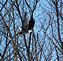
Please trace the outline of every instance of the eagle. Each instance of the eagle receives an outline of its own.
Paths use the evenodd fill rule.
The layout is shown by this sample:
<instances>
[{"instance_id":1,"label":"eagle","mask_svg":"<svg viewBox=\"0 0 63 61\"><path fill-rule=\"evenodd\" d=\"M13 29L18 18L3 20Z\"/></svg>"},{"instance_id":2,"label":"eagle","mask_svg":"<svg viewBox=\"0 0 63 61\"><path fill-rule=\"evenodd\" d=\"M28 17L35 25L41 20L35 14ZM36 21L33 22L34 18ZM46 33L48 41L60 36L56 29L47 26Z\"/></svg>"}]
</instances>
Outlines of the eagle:
<instances>
[{"instance_id":1,"label":"eagle","mask_svg":"<svg viewBox=\"0 0 63 61\"><path fill-rule=\"evenodd\" d=\"M34 26L35 22L34 18L32 16L31 18L28 25L28 30L32 30Z\"/></svg>"},{"instance_id":2,"label":"eagle","mask_svg":"<svg viewBox=\"0 0 63 61\"><path fill-rule=\"evenodd\" d=\"M19 27L19 28L21 32L19 32L19 34L23 33L22 34L28 33L31 29L31 32L34 26L35 22L35 21L33 17L30 18L30 20L25 12L24 18L22 22L22 28Z\"/></svg>"}]
</instances>

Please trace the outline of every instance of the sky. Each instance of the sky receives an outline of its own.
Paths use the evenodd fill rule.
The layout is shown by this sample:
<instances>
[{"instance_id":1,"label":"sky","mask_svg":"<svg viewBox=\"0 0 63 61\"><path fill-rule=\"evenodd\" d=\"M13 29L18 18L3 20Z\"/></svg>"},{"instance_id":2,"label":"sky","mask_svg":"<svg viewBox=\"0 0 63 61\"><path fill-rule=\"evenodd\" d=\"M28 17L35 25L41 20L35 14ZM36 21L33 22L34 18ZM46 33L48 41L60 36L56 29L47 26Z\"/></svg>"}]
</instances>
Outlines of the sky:
<instances>
[{"instance_id":1,"label":"sky","mask_svg":"<svg viewBox=\"0 0 63 61\"><path fill-rule=\"evenodd\" d=\"M44 33L42 31L44 31L44 30L42 30L40 31L41 26L43 26L43 27L45 26L46 27L47 26L47 22L49 22L46 20L47 14L46 14L43 12L43 9L42 8L47 9L48 12L48 7L49 7L48 3L46 2L46 0L40 0L40 2L37 4L37 9L35 10L35 12L34 12L35 26L34 26L34 31L35 31L35 33L37 35L37 32L40 31L39 33L40 39L44 37ZM5 41L2 42L2 44L0 45L0 48L2 50L4 49L3 46L5 46ZM55 53L57 53L54 50L52 55L54 55L54 57L52 58L52 61L55 60L56 57ZM15 22L16 24L19 25L19 23L18 23L20 19L17 19L16 22ZM46 43L46 46L43 47L47 47L45 49L48 48L48 44L49 42ZM5 11L2 11L2 15L4 15L5 14ZM47 31L48 34L50 32L50 27L49 30ZM45 55L47 55L47 53L48 51L45 51L46 52ZM42 57L42 61L44 61L44 58ZM5 40L5 38L3 37L2 40ZM5 0L3 0L3 4L5 2ZM13 31L10 32L13 34ZM11 25L11 29L13 29ZM45 42L47 41L47 37ZM0 7L1 7L1 4L0 4ZM8 4L8 6L10 5ZM41 19L39 20L39 19ZM41 22L43 22L41 23ZM44 24L42 25L42 24ZM0 0L1 1L1 0ZM46 6L47 6L47 7ZM1 9L1 8L0 8ZM44 13L44 14L43 14ZM44 25L44 26L43 25ZM51 35L51 34L50 34ZM44 40L43 40L44 41ZM4 45L3 45L4 44ZM1 51L0 51L1 52ZM57 61L57 60L56 61Z\"/></svg>"}]
</instances>

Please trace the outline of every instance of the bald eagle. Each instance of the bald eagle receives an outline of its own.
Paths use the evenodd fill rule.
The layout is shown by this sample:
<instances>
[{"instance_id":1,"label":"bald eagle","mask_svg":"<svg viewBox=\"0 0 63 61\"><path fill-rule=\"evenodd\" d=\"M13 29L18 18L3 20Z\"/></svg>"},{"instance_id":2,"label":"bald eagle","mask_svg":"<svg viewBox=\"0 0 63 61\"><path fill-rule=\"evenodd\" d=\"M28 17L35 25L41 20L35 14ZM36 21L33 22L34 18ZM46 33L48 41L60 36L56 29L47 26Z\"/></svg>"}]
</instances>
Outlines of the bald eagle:
<instances>
[{"instance_id":1,"label":"bald eagle","mask_svg":"<svg viewBox=\"0 0 63 61\"><path fill-rule=\"evenodd\" d=\"M30 21L29 22L28 30L29 30L33 29L35 22L34 18L31 17Z\"/></svg>"}]
</instances>

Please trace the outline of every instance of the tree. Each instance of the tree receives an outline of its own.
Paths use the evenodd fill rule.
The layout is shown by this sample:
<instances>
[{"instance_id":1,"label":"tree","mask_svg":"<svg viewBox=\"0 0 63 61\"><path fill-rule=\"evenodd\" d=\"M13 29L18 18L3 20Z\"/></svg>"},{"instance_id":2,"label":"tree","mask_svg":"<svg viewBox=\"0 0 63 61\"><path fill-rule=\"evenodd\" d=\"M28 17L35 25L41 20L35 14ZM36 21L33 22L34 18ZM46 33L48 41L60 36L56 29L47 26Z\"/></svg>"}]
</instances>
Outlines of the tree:
<instances>
[{"instance_id":1,"label":"tree","mask_svg":"<svg viewBox=\"0 0 63 61\"><path fill-rule=\"evenodd\" d=\"M62 13L63 5L62 6L63 2L62 0L5 0L5 1L3 0L1 1L0 2L0 8L1 6L0 13L0 61L13 61L11 60L16 61L52 61L50 60L55 61L62 61L63 57L62 58L63 54L63 40L62 42L63 37L62 39L63 33L63 13L62 15L63 11ZM32 33L31 31L29 34L28 29L29 26L31 22L32 24L31 18L34 22L35 19L35 24L32 25ZM22 27L22 31L20 30Z\"/></svg>"}]
</instances>

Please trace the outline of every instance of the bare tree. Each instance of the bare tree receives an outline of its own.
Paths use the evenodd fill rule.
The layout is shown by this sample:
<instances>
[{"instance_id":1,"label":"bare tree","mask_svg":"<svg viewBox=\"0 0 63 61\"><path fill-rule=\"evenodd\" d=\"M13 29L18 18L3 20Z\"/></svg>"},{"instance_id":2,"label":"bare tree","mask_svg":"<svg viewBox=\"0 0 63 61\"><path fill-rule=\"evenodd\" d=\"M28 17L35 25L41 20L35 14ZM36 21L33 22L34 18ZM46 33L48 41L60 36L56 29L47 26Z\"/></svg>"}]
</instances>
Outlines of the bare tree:
<instances>
[{"instance_id":1,"label":"bare tree","mask_svg":"<svg viewBox=\"0 0 63 61\"><path fill-rule=\"evenodd\" d=\"M38 36L36 37L34 33L35 33L33 29L32 32L27 34L23 32L24 33L22 36L22 34L19 30L18 26L20 26L22 29L23 27L26 28L26 26L24 27L25 24L24 23L25 21L27 26L27 20L28 22L29 18L27 19L26 19L29 15L30 19L32 16L33 18L33 14L39 1L35 0L31 2L33 2L33 6L31 8L31 4L29 5L30 2L25 0L21 1L22 0L13 0L15 1L10 0L12 1L6 0L4 4L3 5L2 0L0 4L2 5L0 12L1 16L0 14L1 20L0 19L1 23L1 27L2 26L0 31L2 34L1 33L2 37L1 35L2 38L0 43L1 45L0 46L4 48L2 49L1 47L0 51L1 51L0 55L0 59L1 61L5 60L9 61L14 60L14 61L21 60L19 61L25 60L23 61L29 60L27 61L32 61L36 60L39 61L38 55L39 56L40 54L40 59L41 61L42 51L42 46L43 48L42 44L40 45L38 41L38 38L37 40L35 39L39 37ZM40 50L39 51L36 49L40 48ZM25 12L27 12L26 16L25 13ZM26 11L24 10L27 9ZM38 47L37 45L38 43ZM2 13L3 12L5 13ZM3 39L5 40L2 40Z\"/></svg>"},{"instance_id":2,"label":"bare tree","mask_svg":"<svg viewBox=\"0 0 63 61\"><path fill-rule=\"evenodd\" d=\"M0 13L0 61L13 61L11 60L16 61L52 61L50 60L55 61L62 61L63 59L63 36L62 38L63 34L63 10L62 12L63 6L63 1L61 0L4 0L6 1L2 0L0 2L0 8L1 6ZM35 21L35 24L33 25L34 27L32 30L31 28L32 32L27 32L29 31L28 27L30 26L29 23L31 19Z\"/></svg>"}]
</instances>

